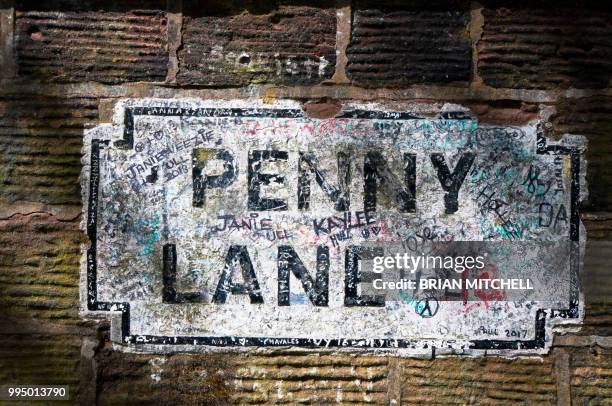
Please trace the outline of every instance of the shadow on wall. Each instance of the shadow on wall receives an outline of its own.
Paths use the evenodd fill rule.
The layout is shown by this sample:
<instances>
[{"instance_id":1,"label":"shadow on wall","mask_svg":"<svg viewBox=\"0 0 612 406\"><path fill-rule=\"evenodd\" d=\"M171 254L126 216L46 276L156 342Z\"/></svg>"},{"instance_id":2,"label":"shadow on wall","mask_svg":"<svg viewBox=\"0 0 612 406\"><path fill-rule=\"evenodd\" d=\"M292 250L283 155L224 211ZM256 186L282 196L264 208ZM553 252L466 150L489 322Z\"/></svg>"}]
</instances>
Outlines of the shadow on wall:
<instances>
[{"instance_id":1,"label":"shadow on wall","mask_svg":"<svg viewBox=\"0 0 612 406\"><path fill-rule=\"evenodd\" d=\"M184 14L191 17L206 16L236 15L246 11L252 14L267 14L277 9L281 6L305 6L323 8L336 8L335 1L315 0L279 0L206 0L202 1L192 0L182 0L182 7ZM30 11L91 11L122 12L152 10L159 10L164 11L168 8L172 8L175 2L163 0L129 0L125 1L113 0L44 0L40 1L32 0L18 0L13 3L17 10Z\"/></svg>"}]
</instances>

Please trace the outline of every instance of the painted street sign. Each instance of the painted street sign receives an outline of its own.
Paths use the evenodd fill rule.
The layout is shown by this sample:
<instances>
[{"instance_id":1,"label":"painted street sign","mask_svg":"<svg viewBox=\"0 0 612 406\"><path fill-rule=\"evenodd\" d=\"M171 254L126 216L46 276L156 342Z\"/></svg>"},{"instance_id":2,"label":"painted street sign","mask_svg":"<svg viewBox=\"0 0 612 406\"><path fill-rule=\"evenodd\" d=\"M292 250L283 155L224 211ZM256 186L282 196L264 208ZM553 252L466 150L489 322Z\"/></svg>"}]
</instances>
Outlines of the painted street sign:
<instances>
[{"instance_id":1,"label":"painted street sign","mask_svg":"<svg viewBox=\"0 0 612 406\"><path fill-rule=\"evenodd\" d=\"M117 103L113 124L100 125L87 133L83 169L84 225L90 240L84 255L82 296L88 314L106 311L115 315L112 334L116 341L143 350L211 349L217 347L330 347L389 349L408 354L435 351L522 353L547 351L555 328L580 321L583 313L577 279L585 240L577 208L584 190L583 138L571 135L555 142L543 137L541 120L520 127L481 125L457 105L428 118L409 111L391 111L375 105L346 105L334 119L310 119L296 102L280 101L270 105L261 102L133 99Z\"/></svg>"}]
</instances>

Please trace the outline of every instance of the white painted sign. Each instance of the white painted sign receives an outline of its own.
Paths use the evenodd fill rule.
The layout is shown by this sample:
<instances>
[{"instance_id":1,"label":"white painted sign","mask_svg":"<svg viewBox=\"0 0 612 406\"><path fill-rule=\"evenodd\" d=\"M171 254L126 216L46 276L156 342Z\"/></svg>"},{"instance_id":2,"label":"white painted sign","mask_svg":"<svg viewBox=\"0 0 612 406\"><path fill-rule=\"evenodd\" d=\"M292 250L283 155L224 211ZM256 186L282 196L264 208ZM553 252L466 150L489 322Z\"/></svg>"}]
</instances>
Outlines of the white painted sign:
<instances>
[{"instance_id":1,"label":"white painted sign","mask_svg":"<svg viewBox=\"0 0 612 406\"><path fill-rule=\"evenodd\" d=\"M113 125L101 125L87 133L83 178L86 218L84 225L90 238L83 269L83 299L88 312L110 311L122 315L112 330L118 342L135 347L172 349L241 346L365 347L414 353L432 350L468 353L482 351L511 353L547 351L555 325L581 321L581 307L577 278L581 255L581 225L577 210L582 188L581 137L567 137L554 144L539 134L540 121L520 127L484 126L456 107L433 117L422 117L414 113L389 111L374 105L348 105L333 119L309 119L297 103L285 101L267 105L256 102L137 99L117 103ZM484 286L466 282L485 279L504 281L505 285ZM420 284L436 275L440 283L408 287L396 282ZM554 301L545 293L557 292Z\"/></svg>"}]
</instances>

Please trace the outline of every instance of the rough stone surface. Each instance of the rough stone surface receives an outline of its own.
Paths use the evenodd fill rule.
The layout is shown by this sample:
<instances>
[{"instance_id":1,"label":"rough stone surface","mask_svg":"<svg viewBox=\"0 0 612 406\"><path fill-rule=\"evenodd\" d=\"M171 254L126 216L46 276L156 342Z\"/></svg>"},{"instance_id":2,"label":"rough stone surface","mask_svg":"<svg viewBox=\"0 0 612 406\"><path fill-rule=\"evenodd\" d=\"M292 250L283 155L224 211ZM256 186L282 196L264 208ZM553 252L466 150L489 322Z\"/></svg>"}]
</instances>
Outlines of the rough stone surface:
<instances>
[{"instance_id":1,"label":"rough stone surface","mask_svg":"<svg viewBox=\"0 0 612 406\"><path fill-rule=\"evenodd\" d=\"M232 355L168 355L149 356L117 352L105 347L98 354L96 359L100 366L101 373L98 377L101 404L113 404L127 402L140 402L220 405L231 404L383 404L387 395L386 391L387 359L382 357L344 356L325 354L299 354L258 356Z\"/></svg>"},{"instance_id":2,"label":"rough stone surface","mask_svg":"<svg viewBox=\"0 0 612 406\"><path fill-rule=\"evenodd\" d=\"M581 134L587 137L589 145L586 156L588 162L587 179L589 190L589 197L585 205L588 209L596 211L609 210L612 206L612 161L612 118L612 97L606 96L594 96L577 100L571 99L562 99L556 107L557 111L552 118L552 131L558 135L566 133Z\"/></svg>"},{"instance_id":3,"label":"rough stone surface","mask_svg":"<svg viewBox=\"0 0 612 406\"><path fill-rule=\"evenodd\" d=\"M0 220L0 315L30 319L46 320L63 324L74 324L79 322L78 311L79 262L78 253L84 239L78 228L78 221L60 221L45 213L35 213L26 215L17 214L7 219Z\"/></svg>"},{"instance_id":4,"label":"rough stone surface","mask_svg":"<svg viewBox=\"0 0 612 406\"><path fill-rule=\"evenodd\" d=\"M567 9L551 6L550 8L532 9L497 8L482 10L485 18L482 37L478 44L478 73L485 84L496 87L517 88L600 88L609 86L612 70L612 20L610 12L591 11L580 8Z\"/></svg>"},{"instance_id":5,"label":"rough stone surface","mask_svg":"<svg viewBox=\"0 0 612 406\"><path fill-rule=\"evenodd\" d=\"M313 355L300 355L239 357L235 360L234 385L239 390L231 399L235 404L263 402L269 404L330 404L334 403L347 404L355 403L368 404L385 404L387 386L388 360L382 357L346 355L311 354Z\"/></svg>"},{"instance_id":6,"label":"rough stone surface","mask_svg":"<svg viewBox=\"0 0 612 406\"><path fill-rule=\"evenodd\" d=\"M521 125L537 119L539 112L538 106L534 104L517 101L509 101L505 100L497 102L475 102L468 105L470 109L478 118L480 122L491 124L506 124Z\"/></svg>"},{"instance_id":7,"label":"rough stone surface","mask_svg":"<svg viewBox=\"0 0 612 406\"><path fill-rule=\"evenodd\" d=\"M461 11L394 11L386 12L375 9L362 9L358 8L354 11L351 37L347 52L348 59L347 76L356 84L370 87L397 86L419 83L437 83L466 82L470 79L471 47L467 30L469 14Z\"/></svg>"},{"instance_id":8,"label":"rough stone surface","mask_svg":"<svg viewBox=\"0 0 612 406\"><path fill-rule=\"evenodd\" d=\"M97 353L96 360L98 367L97 383L99 395L97 399L100 405L131 404L193 404L222 405L227 404L230 394L230 385L226 382L232 375L232 371L228 369L227 361L221 357L181 355L173 356L147 356L117 352L105 346Z\"/></svg>"},{"instance_id":9,"label":"rough stone surface","mask_svg":"<svg viewBox=\"0 0 612 406\"><path fill-rule=\"evenodd\" d=\"M0 159L2 163L0 170L0 203L8 204L23 201L59 205L80 205L80 189L78 182L83 129L93 124L97 118L97 99L81 98L67 99L63 97L48 97L27 95L0 96Z\"/></svg>"},{"instance_id":10,"label":"rough stone surface","mask_svg":"<svg viewBox=\"0 0 612 406\"><path fill-rule=\"evenodd\" d=\"M407 360L402 363L402 383L401 394L402 404L444 405L450 404L506 405L511 404L548 405L556 403L555 381L553 375L553 365L550 359L543 360L529 359L511 360L496 358L485 358L483 359L465 359L458 363L456 359L417 360Z\"/></svg>"},{"instance_id":11,"label":"rough stone surface","mask_svg":"<svg viewBox=\"0 0 612 406\"><path fill-rule=\"evenodd\" d=\"M607 302L587 303L585 309L585 318L583 327L578 334L585 335L589 335L612 336L612 315L611 317L612 306L608 298Z\"/></svg>"},{"instance_id":12,"label":"rough stone surface","mask_svg":"<svg viewBox=\"0 0 612 406\"><path fill-rule=\"evenodd\" d=\"M584 268L582 274L582 284L587 302L594 304L598 304L605 303L610 301L610 286L612 286L612 273L609 268L610 263L609 258L612 247L612 242L608 241L590 240L587 244L585 257Z\"/></svg>"},{"instance_id":13,"label":"rough stone surface","mask_svg":"<svg viewBox=\"0 0 612 406\"><path fill-rule=\"evenodd\" d=\"M3 384L68 385L71 399L75 399L78 393L79 381L79 375L80 349L81 341L79 337L72 334L49 335L44 333L40 334L19 334L15 332L2 331L0 335L0 380Z\"/></svg>"},{"instance_id":14,"label":"rough stone surface","mask_svg":"<svg viewBox=\"0 0 612 406\"><path fill-rule=\"evenodd\" d=\"M572 404L581 405L603 405L612 403L612 384L610 377L612 374L612 351L608 348L594 346L591 348L578 350L572 354L572 371L571 382Z\"/></svg>"},{"instance_id":15,"label":"rough stone surface","mask_svg":"<svg viewBox=\"0 0 612 406\"><path fill-rule=\"evenodd\" d=\"M270 1L230 1L199 11L216 14L205 18L184 10L185 22L181 35L172 37L172 46L181 46L184 88L146 84L119 85L129 81L165 81L167 61L163 11L166 7L180 13L180 1L112 0L0 0L0 38L3 74L0 89L0 383L69 384L72 404L314 404L495 404L612 405L611 364L612 311L609 298L610 248L590 244L594 241L609 244L612 239L612 186L611 165L612 101L610 83L610 9L606 2L584 1L526 2L484 1L482 39L478 29L470 33L481 6L475 3L471 22L462 1L445 2L443 8L451 13L432 20L431 1L398 2L412 10L394 14L377 3L338 2L346 13L342 27L348 26L347 16L355 16L351 78L357 86L307 86L325 81L334 73L335 41L335 9L319 9L320 4L299 2L312 12L294 14ZM217 86L197 94L244 98L265 93L268 101L284 96L301 100L324 97L374 100L423 99L466 102L483 123L522 125L536 118L543 108L557 108L552 118L551 137L571 133L587 135L591 146L587 152L590 199L581 211L588 239L585 261L585 320L581 331L557 336L556 344L569 355L561 366L554 355L528 359L468 358L403 359L294 351L275 355L132 354L113 350L109 337L87 327L77 313L78 295L79 244L86 238L78 231L80 154L83 130L96 122L99 97L109 106L120 97L193 95L189 86ZM456 87L470 79L469 37L479 41L472 61L488 88L474 81L469 89ZM321 55L329 62L322 76L307 76L308 63L287 65L287 54L295 61L313 60L316 73ZM277 89L225 88L257 83L288 85ZM308 114L327 116L335 106L313 107ZM236 61L244 49L251 57L248 68ZM211 52L217 42L230 49L220 57ZM59 205L73 208L70 216L56 217ZM448 37L450 52L432 52ZM381 87L418 85L392 92ZM599 3L599 12L586 8L586 3ZM283 69L277 76L276 50ZM21 76L12 78L14 61ZM589 90L563 92L568 88L594 88ZM232 32L239 39L237 47L229 38ZM393 44L392 50L376 45L384 42ZM188 45L196 55L184 55ZM299 32L289 30L297 20ZM258 65L253 52L263 55ZM250 41L253 32L262 39ZM14 5L18 22L12 21Z\"/></svg>"},{"instance_id":16,"label":"rough stone surface","mask_svg":"<svg viewBox=\"0 0 612 406\"><path fill-rule=\"evenodd\" d=\"M166 77L168 58L166 46L166 18L162 11L136 11L127 13L88 11L73 12L37 11L17 11L16 28L16 49L18 73L36 80L58 82L95 81L105 83L115 83L145 81L154 82L163 82Z\"/></svg>"},{"instance_id":17,"label":"rough stone surface","mask_svg":"<svg viewBox=\"0 0 612 406\"><path fill-rule=\"evenodd\" d=\"M178 53L179 65L177 80L180 85L241 86L253 83L269 83L298 85L319 83L333 76L335 64L336 19L334 10L308 7L282 7L263 15L245 13L229 16L184 16L182 46Z\"/></svg>"}]
</instances>

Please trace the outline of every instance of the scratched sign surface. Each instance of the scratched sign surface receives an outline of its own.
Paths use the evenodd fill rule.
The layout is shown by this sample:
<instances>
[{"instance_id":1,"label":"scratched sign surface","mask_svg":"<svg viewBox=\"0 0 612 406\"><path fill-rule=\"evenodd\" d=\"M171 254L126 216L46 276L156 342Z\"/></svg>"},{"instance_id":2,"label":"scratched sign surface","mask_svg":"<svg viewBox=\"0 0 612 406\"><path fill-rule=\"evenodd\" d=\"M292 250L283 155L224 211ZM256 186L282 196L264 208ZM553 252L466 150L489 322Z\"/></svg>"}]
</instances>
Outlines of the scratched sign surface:
<instances>
[{"instance_id":1,"label":"scratched sign surface","mask_svg":"<svg viewBox=\"0 0 612 406\"><path fill-rule=\"evenodd\" d=\"M346 105L334 119L309 118L295 102L283 101L265 105L258 102L133 99L117 103L113 124L100 125L87 133L84 157L83 183L86 230L91 241L84 254L82 294L86 312L112 312L114 340L133 347L173 349L242 346L362 347L411 353L426 352L434 348L462 353L479 352L546 352L556 327L581 321L582 309L577 281L584 241L577 207L585 188L581 137L569 136L554 142L540 135L541 121L518 127L483 126L457 107L426 118L409 111L390 111L374 105ZM407 251L420 252L425 244L440 241L520 242L529 248L536 269L566 274L570 284L564 304L555 309L533 300L528 303L476 295L476 300L427 300L416 305L410 300L387 300L363 294L362 285L372 278L358 264L368 259L358 247L402 247ZM566 248L552 260L537 248L544 242L562 242Z\"/></svg>"}]
</instances>

